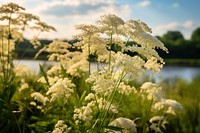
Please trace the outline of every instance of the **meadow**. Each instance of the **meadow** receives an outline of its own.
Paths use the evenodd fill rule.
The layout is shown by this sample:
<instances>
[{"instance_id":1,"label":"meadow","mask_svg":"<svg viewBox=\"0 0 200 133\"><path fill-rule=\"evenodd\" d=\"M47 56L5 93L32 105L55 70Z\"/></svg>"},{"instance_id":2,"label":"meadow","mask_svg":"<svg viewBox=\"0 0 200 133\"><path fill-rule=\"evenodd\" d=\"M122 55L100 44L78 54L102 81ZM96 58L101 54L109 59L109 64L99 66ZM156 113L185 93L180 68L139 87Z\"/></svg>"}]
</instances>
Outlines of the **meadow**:
<instances>
[{"instance_id":1,"label":"meadow","mask_svg":"<svg viewBox=\"0 0 200 133\"><path fill-rule=\"evenodd\" d=\"M47 132L58 133L66 133L70 132L74 133L100 133L104 132L111 133L154 133L171 132L196 133L200 131L200 117L199 90L200 88L199 77L194 78L191 83L181 79L167 80L159 84L153 82L153 74L159 72L165 63L163 59L158 55L157 49L168 52L164 44L155 37L151 35L151 28L144 22L137 20L124 20L113 14L107 14L100 17L95 24L81 24L75 26L81 33L75 36L79 41L72 45L62 40L55 40L42 48L38 39L39 35L45 32L56 31L54 27L42 21L38 16L25 12L26 9L14 3L8 3L0 7L1 20L0 31L0 109L0 133L43 133ZM23 34L25 30L30 30L38 31L38 34L30 41L35 49L40 48L35 58L43 52L47 52L49 61L58 61L57 65L51 67L47 70L40 66L40 75L34 75L26 66L22 65L13 66L13 61L16 55L16 45L23 40ZM94 73L91 69L91 55L99 66L102 62L108 64L102 69L97 69ZM151 77L138 82L138 81L147 69L152 72ZM130 46L129 41L136 42ZM117 47L118 51L114 50L113 47ZM71 49L77 49L75 52ZM131 56L127 52L132 53Z\"/></svg>"}]
</instances>

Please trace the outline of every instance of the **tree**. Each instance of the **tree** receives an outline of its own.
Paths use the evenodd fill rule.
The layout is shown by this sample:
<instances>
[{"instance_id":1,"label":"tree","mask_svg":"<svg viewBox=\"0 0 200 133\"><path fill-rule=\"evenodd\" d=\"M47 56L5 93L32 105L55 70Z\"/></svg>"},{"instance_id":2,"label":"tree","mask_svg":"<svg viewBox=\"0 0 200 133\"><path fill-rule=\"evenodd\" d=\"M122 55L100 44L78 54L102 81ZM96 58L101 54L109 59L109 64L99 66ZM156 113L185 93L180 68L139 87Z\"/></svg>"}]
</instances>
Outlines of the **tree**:
<instances>
[{"instance_id":1,"label":"tree","mask_svg":"<svg viewBox=\"0 0 200 133\"><path fill-rule=\"evenodd\" d=\"M184 38L181 32L179 31L168 31L167 33L163 35L163 37L165 40L174 41L180 40L184 40Z\"/></svg>"},{"instance_id":2,"label":"tree","mask_svg":"<svg viewBox=\"0 0 200 133\"><path fill-rule=\"evenodd\" d=\"M191 36L191 39L193 42L200 43L200 27L195 30L193 32Z\"/></svg>"}]
</instances>

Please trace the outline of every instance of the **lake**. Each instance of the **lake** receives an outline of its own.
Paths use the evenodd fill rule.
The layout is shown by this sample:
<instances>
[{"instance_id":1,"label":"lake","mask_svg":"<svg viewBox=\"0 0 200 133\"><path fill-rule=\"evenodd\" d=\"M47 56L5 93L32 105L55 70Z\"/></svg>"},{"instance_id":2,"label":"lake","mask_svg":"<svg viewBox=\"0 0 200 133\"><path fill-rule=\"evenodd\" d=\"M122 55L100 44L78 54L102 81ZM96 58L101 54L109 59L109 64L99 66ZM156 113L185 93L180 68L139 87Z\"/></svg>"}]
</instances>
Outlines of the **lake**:
<instances>
[{"instance_id":1,"label":"lake","mask_svg":"<svg viewBox=\"0 0 200 133\"><path fill-rule=\"evenodd\" d=\"M165 65L161 71L160 73L155 73L154 76L155 80L157 83L162 81L166 79L180 78L190 81L195 77L198 76L200 76L200 67L184 66L183 66ZM14 63L15 65L19 64L23 64L30 68L34 74L39 74L40 68L39 69L39 64L46 66L46 67L51 66L56 64L57 63L52 61L34 60L15 60ZM93 68L97 67L95 65L97 64L93 63L92 64L92 68ZM149 75L149 72L147 72L147 75Z\"/></svg>"}]
</instances>

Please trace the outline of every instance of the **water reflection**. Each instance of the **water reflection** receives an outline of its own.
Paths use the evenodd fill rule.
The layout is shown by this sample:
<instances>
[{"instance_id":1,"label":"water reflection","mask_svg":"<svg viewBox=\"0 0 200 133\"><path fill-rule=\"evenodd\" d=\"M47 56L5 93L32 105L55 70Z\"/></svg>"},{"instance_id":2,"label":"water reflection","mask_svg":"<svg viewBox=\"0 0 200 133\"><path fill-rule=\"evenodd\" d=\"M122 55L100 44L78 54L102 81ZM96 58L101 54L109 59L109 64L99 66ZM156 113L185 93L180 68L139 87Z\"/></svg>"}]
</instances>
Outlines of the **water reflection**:
<instances>
[{"instance_id":1,"label":"water reflection","mask_svg":"<svg viewBox=\"0 0 200 133\"><path fill-rule=\"evenodd\" d=\"M199 76L200 76L200 67L182 66L175 66L165 65L161 71L162 72L153 74L153 77L157 83L162 81L166 79L173 79L177 77L177 78L181 78L185 80L191 81L194 77ZM56 62L52 62L39 60L16 60L14 61L15 65L20 64L20 63L25 65L31 69L33 73L38 74L40 70L39 65L40 64L46 66L46 67L51 66L56 64ZM97 66L97 63L92 63L92 69L96 69L98 68L100 69L106 65L105 63L101 64ZM146 74L148 77L150 74L149 70Z\"/></svg>"}]
</instances>

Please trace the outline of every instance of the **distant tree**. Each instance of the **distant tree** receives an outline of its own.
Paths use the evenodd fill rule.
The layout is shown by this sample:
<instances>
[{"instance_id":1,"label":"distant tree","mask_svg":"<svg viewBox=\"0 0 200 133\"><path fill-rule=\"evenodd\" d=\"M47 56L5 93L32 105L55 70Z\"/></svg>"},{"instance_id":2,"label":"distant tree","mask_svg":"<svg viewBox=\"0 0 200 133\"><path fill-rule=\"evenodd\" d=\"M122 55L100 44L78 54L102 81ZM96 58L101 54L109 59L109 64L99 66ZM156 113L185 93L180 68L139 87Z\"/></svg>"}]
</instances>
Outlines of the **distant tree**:
<instances>
[{"instance_id":1,"label":"distant tree","mask_svg":"<svg viewBox=\"0 0 200 133\"><path fill-rule=\"evenodd\" d=\"M191 36L191 41L195 42L200 44L200 27L195 30L193 32Z\"/></svg>"},{"instance_id":2,"label":"distant tree","mask_svg":"<svg viewBox=\"0 0 200 133\"><path fill-rule=\"evenodd\" d=\"M184 40L184 38L181 32L179 31L168 31L167 33L163 35L163 39L170 41Z\"/></svg>"}]
</instances>

